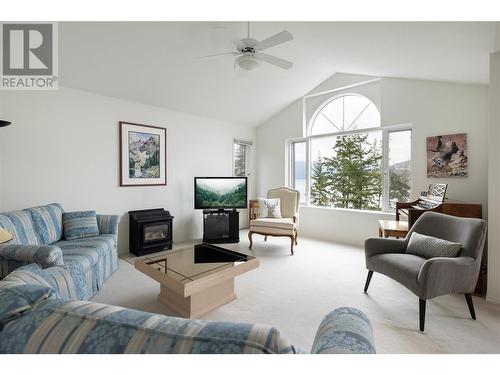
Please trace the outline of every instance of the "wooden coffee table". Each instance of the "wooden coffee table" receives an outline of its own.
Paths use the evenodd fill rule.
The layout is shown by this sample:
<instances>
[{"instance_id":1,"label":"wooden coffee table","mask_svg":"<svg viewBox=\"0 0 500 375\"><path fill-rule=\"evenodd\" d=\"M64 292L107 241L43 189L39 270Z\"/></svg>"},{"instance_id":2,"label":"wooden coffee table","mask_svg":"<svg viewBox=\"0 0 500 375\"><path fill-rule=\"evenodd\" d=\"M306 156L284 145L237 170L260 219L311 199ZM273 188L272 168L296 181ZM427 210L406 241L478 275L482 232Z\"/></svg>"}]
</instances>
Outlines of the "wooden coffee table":
<instances>
[{"instance_id":1,"label":"wooden coffee table","mask_svg":"<svg viewBox=\"0 0 500 375\"><path fill-rule=\"evenodd\" d=\"M199 244L184 249L169 251L160 255L154 255L143 257L135 261L134 267L160 283L160 293L158 299L176 314L186 318L196 318L235 299L234 283L235 277L258 267L259 263L258 259L252 256L225 249L221 247L207 244Z\"/></svg>"}]
</instances>

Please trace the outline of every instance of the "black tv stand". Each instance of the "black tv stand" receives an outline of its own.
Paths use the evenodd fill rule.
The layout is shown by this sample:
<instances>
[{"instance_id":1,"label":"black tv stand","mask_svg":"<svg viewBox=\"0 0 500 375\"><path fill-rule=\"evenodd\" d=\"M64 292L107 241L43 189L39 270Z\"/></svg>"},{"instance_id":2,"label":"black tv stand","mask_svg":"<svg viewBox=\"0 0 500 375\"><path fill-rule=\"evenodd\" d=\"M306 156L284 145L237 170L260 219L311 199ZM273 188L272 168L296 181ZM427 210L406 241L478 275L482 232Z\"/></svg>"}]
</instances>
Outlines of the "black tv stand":
<instances>
[{"instance_id":1,"label":"black tv stand","mask_svg":"<svg viewBox=\"0 0 500 375\"><path fill-rule=\"evenodd\" d=\"M204 229L203 234L203 242L212 243L239 243L239 212L235 209L230 210L226 209L214 209L212 210L203 210L203 225Z\"/></svg>"}]
</instances>

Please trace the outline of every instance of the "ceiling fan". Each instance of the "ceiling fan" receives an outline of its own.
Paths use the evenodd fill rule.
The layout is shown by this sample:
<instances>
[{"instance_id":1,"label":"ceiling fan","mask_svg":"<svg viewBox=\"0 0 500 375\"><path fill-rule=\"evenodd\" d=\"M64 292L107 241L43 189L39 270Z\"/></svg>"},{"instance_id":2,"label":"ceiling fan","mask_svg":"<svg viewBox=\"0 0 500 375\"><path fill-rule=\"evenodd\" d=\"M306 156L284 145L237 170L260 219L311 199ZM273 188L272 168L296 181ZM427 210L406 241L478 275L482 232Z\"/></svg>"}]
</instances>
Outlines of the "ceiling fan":
<instances>
[{"instance_id":1,"label":"ceiling fan","mask_svg":"<svg viewBox=\"0 0 500 375\"><path fill-rule=\"evenodd\" d=\"M293 39L293 35L287 31L283 31L261 41L257 41L256 39L250 38L250 21L247 24L247 37L242 39L237 43L236 52L228 52L204 56L199 57L201 58L209 58L227 55L231 55L235 57L234 65L246 70L252 70L258 67L263 61L287 70L293 66L293 62L264 53L260 51L279 45Z\"/></svg>"}]
</instances>

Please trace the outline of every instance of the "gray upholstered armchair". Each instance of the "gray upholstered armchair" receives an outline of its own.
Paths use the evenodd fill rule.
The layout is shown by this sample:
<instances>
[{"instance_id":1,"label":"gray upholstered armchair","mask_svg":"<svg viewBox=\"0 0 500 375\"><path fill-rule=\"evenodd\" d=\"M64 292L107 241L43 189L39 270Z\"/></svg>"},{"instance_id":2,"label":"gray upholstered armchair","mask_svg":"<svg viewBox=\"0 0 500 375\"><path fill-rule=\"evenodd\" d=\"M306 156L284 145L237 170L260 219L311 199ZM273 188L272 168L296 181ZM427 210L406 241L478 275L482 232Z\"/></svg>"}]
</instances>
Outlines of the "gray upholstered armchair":
<instances>
[{"instance_id":1,"label":"gray upholstered armchair","mask_svg":"<svg viewBox=\"0 0 500 375\"><path fill-rule=\"evenodd\" d=\"M365 255L368 274L364 290L366 294L374 272L379 272L397 281L417 295L419 299L420 331L424 332L426 300L446 294L458 293L464 294L467 302L472 319L476 318L471 294L474 290L479 274L483 249L486 236L486 221L480 219L466 218L461 218L434 212L425 212L414 224L404 240L374 238L370 238L365 241ZM427 259L419 256L406 253L406 249L410 238L413 232L446 240L459 243L463 246L456 258L438 257Z\"/></svg>"}]
</instances>

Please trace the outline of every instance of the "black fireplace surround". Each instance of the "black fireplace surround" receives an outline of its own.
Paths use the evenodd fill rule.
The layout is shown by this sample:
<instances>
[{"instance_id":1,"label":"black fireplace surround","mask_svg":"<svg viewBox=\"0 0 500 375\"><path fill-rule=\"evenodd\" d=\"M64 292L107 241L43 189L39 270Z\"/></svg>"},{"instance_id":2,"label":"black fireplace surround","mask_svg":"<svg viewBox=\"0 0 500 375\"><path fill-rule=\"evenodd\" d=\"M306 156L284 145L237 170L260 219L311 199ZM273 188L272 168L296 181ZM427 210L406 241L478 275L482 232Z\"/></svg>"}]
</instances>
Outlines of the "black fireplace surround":
<instances>
[{"instance_id":1,"label":"black fireplace surround","mask_svg":"<svg viewBox=\"0 0 500 375\"><path fill-rule=\"evenodd\" d=\"M158 207L158 209L153 209L133 211L129 212L130 229L129 230L129 240L130 252L137 256L141 256L160 251L172 249L173 238L172 237L172 222L173 218L168 211Z\"/></svg>"}]
</instances>

